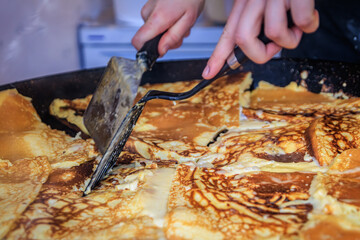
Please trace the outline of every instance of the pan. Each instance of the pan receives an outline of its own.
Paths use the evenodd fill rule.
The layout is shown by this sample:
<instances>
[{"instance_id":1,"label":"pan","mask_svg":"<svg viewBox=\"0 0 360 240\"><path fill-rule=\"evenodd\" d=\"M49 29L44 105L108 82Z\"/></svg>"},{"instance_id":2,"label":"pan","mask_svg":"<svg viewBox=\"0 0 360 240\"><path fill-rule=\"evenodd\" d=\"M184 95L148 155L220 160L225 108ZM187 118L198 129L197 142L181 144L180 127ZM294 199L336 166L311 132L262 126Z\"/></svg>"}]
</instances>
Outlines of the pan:
<instances>
[{"instance_id":1,"label":"pan","mask_svg":"<svg viewBox=\"0 0 360 240\"><path fill-rule=\"evenodd\" d=\"M253 83L252 88L256 87L259 81L264 80L278 86L285 86L293 81L306 86L311 91L317 93L324 89L328 92L337 92L341 91L350 96L360 96L360 64L341 62L317 60L281 59L274 59L263 65L258 65L251 62L246 62L241 69L229 73L232 74L241 71L245 72L252 71ZM49 125L53 128L65 131L72 136L75 136L76 132L62 124L49 113L49 104L56 98L70 99L81 98L93 93L103 73L104 68L97 68L46 76L17 82L0 86L0 90L15 88L22 94L31 98L34 106L43 122ZM201 79L201 73L206 64L207 59L195 59L193 60L171 61L160 62L154 65L153 70L145 73L141 80L141 85L148 83L154 83L177 82L185 79L188 80ZM187 68L187 72L182 70Z\"/></svg>"}]
</instances>

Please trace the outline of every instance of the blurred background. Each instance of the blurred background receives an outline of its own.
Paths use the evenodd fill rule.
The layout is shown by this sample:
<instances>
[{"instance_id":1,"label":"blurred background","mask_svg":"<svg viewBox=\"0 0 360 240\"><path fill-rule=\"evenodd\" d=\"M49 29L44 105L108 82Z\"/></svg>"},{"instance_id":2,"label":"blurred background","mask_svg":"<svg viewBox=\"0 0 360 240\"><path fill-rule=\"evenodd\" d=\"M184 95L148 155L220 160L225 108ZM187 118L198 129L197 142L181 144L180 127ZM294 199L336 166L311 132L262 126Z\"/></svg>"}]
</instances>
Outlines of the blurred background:
<instances>
[{"instance_id":1,"label":"blurred background","mask_svg":"<svg viewBox=\"0 0 360 240\"><path fill-rule=\"evenodd\" d=\"M131 44L132 37L143 22L140 15L140 9L145 4L146 0L74 0L70 1L58 0L0 0L0 85L42 76L84 69L105 66L111 56L120 56L134 59L136 51ZM221 34L232 5L232 0L206 0L205 9L192 30L190 36L186 38L182 47L176 50L172 50L161 60L173 60L195 58L206 58L210 56Z\"/></svg>"}]
</instances>

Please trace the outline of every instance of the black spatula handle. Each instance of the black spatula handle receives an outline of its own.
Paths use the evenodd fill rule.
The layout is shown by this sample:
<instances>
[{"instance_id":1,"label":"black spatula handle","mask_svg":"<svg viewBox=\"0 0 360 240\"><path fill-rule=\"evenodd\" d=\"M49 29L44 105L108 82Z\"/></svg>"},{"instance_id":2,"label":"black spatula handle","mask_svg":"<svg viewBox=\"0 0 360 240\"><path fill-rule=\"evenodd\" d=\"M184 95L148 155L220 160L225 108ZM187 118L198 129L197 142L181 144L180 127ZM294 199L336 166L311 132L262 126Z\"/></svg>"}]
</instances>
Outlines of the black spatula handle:
<instances>
[{"instance_id":1,"label":"black spatula handle","mask_svg":"<svg viewBox=\"0 0 360 240\"><path fill-rule=\"evenodd\" d=\"M166 32L164 32L158 35L154 38L146 42L145 43L141 49L140 49L136 55L136 58L139 59L139 58L145 62L147 66L147 69L151 69L157 59L160 55L158 51L158 46L161 38L164 34Z\"/></svg>"}]
</instances>

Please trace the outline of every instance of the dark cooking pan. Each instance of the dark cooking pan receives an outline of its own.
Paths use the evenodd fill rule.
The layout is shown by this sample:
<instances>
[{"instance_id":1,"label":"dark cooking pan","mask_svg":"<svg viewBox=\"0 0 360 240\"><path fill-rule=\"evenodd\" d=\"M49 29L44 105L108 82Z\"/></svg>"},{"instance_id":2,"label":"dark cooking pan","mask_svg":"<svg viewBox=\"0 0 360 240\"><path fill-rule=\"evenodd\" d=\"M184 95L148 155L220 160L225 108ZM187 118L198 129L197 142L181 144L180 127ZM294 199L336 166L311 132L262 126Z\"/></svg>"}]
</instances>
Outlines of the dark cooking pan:
<instances>
[{"instance_id":1,"label":"dark cooking pan","mask_svg":"<svg viewBox=\"0 0 360 240\"><path fill-rule=\"evenodd\" d=\"M314 60L274 59L263 65L257 65L250 62L247 62L240 71L251 71L253 75L255 87L260 80L265 80L279 86L284 86L293 81L300 82L302 71L307 71L308 77L305 81L310 91L317 92L321 90L323 84L327 85L327 91L336 92L341 90L348 95L353 96L360 96L360 64L343 63L337 62ZM47 124L54 128L66 131L73 136L74 132L58 122L56 119L49 115L49 106L53 99L58 98L71 99L84 97L89 94L93 93L100 78L103 72L104 68L97 68L37 78L0 86L0 90L15 88L22 94L32 98L32 102L43 121ZM206 60L186 60L184 61L177 61L159 62L154 66L152 71L147 72L143 75L142 84L148 83L171 82L186 80L201 79L201 73L206 63Z\"/></svg>"}]
</instances>

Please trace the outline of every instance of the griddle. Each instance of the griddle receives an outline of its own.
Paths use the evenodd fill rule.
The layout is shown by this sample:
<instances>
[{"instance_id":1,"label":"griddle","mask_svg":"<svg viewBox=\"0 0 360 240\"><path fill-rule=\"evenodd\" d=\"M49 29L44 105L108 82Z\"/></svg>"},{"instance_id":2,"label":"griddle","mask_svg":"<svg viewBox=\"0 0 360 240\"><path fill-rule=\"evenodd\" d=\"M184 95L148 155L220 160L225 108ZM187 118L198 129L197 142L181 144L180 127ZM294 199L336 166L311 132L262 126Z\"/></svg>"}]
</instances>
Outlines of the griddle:
<instances>
[{"instance_id":1,"label":"griddle","mask_svg":"<svg viewBox=\"0 0 360 240\"><path fill-rule=\"evenodd\" d=\"M360 97L360 64L330 61L300 59L274 59L263 65L258 65L251 62L246 62L242 68L230 73L244 72L251 71L254 80L252 88L256 87L259 81L264 80L269 82L278 86L285 86L292 81L301 82L301 73L307 70L308 77L304 80L309 90L318 94L325 84L327 92L336 92L343 91L346 95ZM94 92L98 82L103 74L104 68L91 69L72 72L36 78L13 83L0 86L0 90L15 88L23 95L32 98L32 102L43 122L49 125L53 128L66 131L70 135L74 136L76 132L61 123L55 118L49 114L49 104L56 98L69 99L82 98ZM166 61L157 63L151 71L145 73L141 81L142 85L148 83L157 83L174 82L188 80L201 79L201 73L206 64L207 59L196 59L194 60Z\"/></svg>"}]
</instances>

